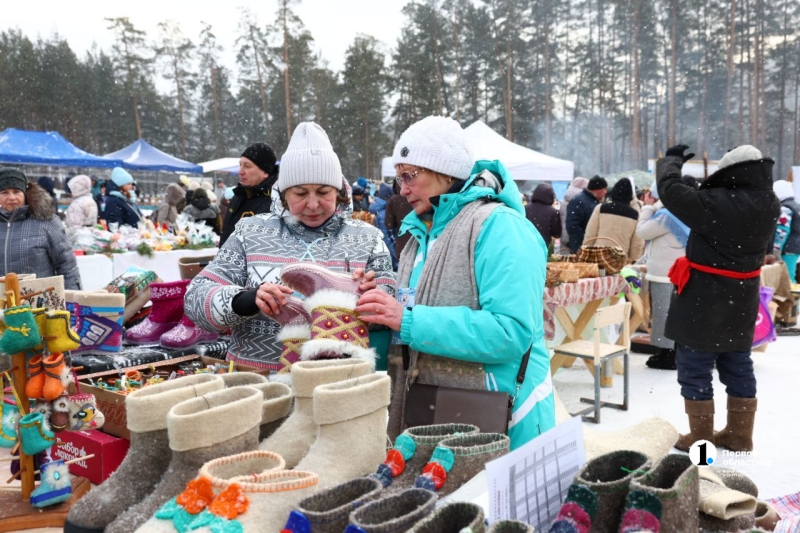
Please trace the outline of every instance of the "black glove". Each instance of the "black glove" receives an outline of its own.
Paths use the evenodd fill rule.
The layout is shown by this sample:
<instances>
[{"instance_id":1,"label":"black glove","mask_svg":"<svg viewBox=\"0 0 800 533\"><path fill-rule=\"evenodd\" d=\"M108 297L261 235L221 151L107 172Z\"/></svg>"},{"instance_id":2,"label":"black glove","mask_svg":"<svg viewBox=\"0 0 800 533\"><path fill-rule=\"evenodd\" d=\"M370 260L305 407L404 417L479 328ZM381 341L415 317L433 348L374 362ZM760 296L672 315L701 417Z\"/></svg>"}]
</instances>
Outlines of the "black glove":
<instances>
[{"instance_id":1,"label":"black glove","mask_svg":"<svg viewBox=\"0 0 800 533\"><path fill-rule=\"evenodd\" d=\"M690 146L681 144L672 147L667 150L666 156L676 156L682 158L684 163L691 159L695 156L695 153L683 154Z\"/></svg>"}]
</instances>

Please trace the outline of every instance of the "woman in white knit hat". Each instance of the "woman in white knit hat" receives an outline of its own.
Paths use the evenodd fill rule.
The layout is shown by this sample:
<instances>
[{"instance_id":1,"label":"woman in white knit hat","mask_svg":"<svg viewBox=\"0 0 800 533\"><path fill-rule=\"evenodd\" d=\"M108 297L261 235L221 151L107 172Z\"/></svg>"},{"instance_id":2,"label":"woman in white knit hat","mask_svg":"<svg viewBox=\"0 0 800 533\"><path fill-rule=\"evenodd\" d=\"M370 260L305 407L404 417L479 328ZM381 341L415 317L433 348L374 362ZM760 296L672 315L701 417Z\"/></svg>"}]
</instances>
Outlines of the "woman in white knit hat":
<instances>
[{"instance_id":1,"label":"woman in white knit hat","mask_svg":"<svg viewBox=\"0 0 800 533\"><path fill-rule=\"evenodd\" d=\"M389 426L390 437L402 430L403 412L409 408L406 379L434 385L507 392L515 398L509 433L513 449L555 426L555 411L548 353L544 345L543 298L547 253L543 238L525 216L520 195L511 175L499 161L474 161L472 149L464 131L453 119L429 116L408 128L398 140L393 156L398 184L414 210L403 220L400 232L413 235L399 259L398 290L402 304L390 295L373 289L362 296L356 309L365 321L385 325L397 332L397 341L405 347L390 360L394 383ZM528 361L520 384L517 378L529 351Z\"/></svg>"},{"instance_id":2,"label":"woman in white knit hat","mask_svg":"<svg viewBox=\"0 0 800 533\"><path fill-rule=\"evenodd\" d=\"M185 307L187 315L201 328L210 331L232 330L232 339L226 359L270 370L287 372L293 361L281 357L282 344L278 337L281 326L273 317L282 320L293 290L281 284L279 273L284 265L308 260L332 270L352 273L354 279L362 279L361 290L378 287L394 296L394 276L390 255L377 228L351 219L337 210L350 202L339 160L324 130L317 123L307 122L298 125L283 156L277 183L281 208L272 212L244 218L237 223L234 231L211 263L195 277L187 292Z\"/></svg>"}]
</instances>

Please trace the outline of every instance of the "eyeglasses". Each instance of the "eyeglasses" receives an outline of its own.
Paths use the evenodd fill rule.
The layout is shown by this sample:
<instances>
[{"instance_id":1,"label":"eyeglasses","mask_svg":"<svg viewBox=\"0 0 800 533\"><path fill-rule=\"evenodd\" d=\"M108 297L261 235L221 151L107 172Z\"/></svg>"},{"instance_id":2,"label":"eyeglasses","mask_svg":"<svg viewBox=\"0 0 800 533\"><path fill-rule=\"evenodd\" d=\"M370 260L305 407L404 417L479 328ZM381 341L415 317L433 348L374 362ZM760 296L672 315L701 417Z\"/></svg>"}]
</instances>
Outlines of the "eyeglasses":
<instances>
[{"instance_id":1,"label":"eyeglasses","mask_svg":"<svg viewBox=\"0 0 800 533\"><path fill-rule=\"evenodd\" d=\"M397 185L401 187L404 185L411 186L416 178L417 175L423 172L427 171L427 169L421 168L413 172L405 171L401 172L400 175L395 178Z\"/></svg>"}]
</instances>

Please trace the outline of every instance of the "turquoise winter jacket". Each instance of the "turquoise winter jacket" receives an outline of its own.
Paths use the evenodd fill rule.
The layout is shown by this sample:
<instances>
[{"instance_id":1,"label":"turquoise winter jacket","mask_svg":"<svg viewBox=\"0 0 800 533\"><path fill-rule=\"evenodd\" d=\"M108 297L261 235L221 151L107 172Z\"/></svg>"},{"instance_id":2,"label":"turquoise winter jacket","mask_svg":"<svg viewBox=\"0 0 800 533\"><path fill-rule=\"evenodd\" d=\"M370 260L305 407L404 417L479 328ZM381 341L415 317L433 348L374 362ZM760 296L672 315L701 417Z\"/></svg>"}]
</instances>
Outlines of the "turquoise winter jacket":
<instances>
[{"instance_id":1,"label":"turquoise winter jacket","mask_svg":"<svg viewBox=\"0 0 800 533\"><path fill-rule=\"evenodd\" d=\"M478 161L473 168L471 176L460 192L441 195L438 207L434 205L434 214L430 231L413 210L402 222L401 233L409 232L420 243L410 281L411 289L416 287L430 247L445 228L466 205L482 198L492 198L505 204L492 212L480 231L475 250L475 276L478 288L480 310L472 310L466 307L434 307L419 305L404 312L400 334L401 341L417 351L483 364L486 377L486 390L515 393L517 376L523 355L528 347L532 347L524 384L517 394L509 430L513 450L556 425L553 389L550 377L549 354L545 346L543 316L543 295L546 273L547 248L540 234L526 218L518 189L511 176L499 161ZM487 187L472 186L476 175L486 168L503 182L499 192Z\"/></svg>"}]
</instances>

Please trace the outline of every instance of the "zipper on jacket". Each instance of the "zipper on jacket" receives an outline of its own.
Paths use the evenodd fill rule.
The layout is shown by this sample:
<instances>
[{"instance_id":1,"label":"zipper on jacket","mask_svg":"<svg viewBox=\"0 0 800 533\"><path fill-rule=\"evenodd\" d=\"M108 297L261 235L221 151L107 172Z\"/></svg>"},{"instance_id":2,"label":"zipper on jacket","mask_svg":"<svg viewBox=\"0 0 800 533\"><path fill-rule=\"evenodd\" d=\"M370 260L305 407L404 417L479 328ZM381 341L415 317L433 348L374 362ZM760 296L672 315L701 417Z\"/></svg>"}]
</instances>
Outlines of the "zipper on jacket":
<instances>
[{"instance_id":1,"label":"zipper on jacket","mask_svg":"<svg viewBox=\"0 0 800 533\"><path fill-rule=\"evenodd\" d=\"M12 223L14 219L17 210L15 209L11 214L8 220L7 225L7 233L5 241L4 250L4 269L5 274L9 274L8 258L9 256L8 251L8 247L10 238Z\"/></svg>"}]
</instances>

